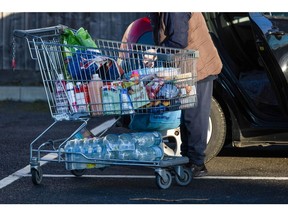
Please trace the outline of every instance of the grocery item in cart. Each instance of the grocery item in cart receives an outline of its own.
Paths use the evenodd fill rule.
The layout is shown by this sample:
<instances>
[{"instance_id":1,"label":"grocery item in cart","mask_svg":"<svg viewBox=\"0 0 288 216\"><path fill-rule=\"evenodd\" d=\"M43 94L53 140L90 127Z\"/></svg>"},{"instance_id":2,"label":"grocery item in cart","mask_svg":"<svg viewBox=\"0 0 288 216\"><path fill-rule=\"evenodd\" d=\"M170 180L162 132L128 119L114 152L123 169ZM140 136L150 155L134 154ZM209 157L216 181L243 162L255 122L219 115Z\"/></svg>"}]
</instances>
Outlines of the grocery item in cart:
<instances>
[{"instance_id":1,"label":"grocery item in cart","mask_svg":"<svg viewBox=\"0 0 288 216\"><path fill-rule=\"evenodd\" d=\"M103 55L102 57L107 59L107 61L103 64L101 66L97 72L98 73L99 73L100 78L107 83L114 82L112 81L120 80L122 75L124 72L122 68L118 64L116 60L111 57L105 56Z\"/></svg>"},{"instance_id":2,"label":"grocery item in cart","mask_svg":"<svg viewBox=\"0 0 288 216\"><path fill-rule=\"evenodd\" d=\"M136 140L136 146L139 147L146 147L157 146L161 144L162 140L162 135L158 132L152 131L154 132L144 132L132 133L133 138Z\"/></svg>"},{"instance_id":3,"label":"grocery item in cart","mask_svg":"<svg viewBox=\"0 0 288 216\"><path fill-rule=\"evenodd\" d=\"M75 139L71 140L67 142L64 148L65 152L66 168L68 170L87 169L92 168L99 168L105 166L103 165L93 163L93 160L98 159L103 159L104 157L104 152L105 148L104 148L102 139L94 137L95 138Z\"/></svg>"},{"instance_id":4,"label":"grocery item in cart","mask_svg":"<svg viewBox=\"0 0 288 216\"><path fill-rule=\"evenodd\" d=\"M123 73L123 70L117 63L114 59L108 56L102 55L98 49L81 49L72 54L72 56L68 56L65 60L67 65L67 69L69 73L74 80L83 80L87 81L91 80L93 74L98 73L100 77L103 81L110 82L121 79L120 78Z\"/></svg>"},{"instance_id":5,"label":"grocery item in cart","mask_svg":"<svg viewBox=\"0 0 288 216\"><path fill-rule=\"evenodd\" d=\"M99 52L96 51L98 50L93 50L88 49L84 50L78 50L71 55L66 58L65 61L67 65L67 69L69 73L74 80L90 80L92 76L107 60L107 58L99 56Z\"/></svg>"},{"instance_id":6,"label":"grocery item in cart","mask_svg":"<svg viewBox=\"0 0 288 216\"><path fill-rule=\"evenodd\" d=\"M71 111L73 112L77 112L78 110L76 104L76 98L74 90L74 86L73 82L67 82L66 86L67 96L68 94L68 99Z\"/></svg>"},{"instance_id":7,"label":"grocery item in cart","mask_svg":"<svg viewBox=\"0 0 288 216\"><path fill-rule=\"evenodd\" d=\"M119 142L119 146L118 159L123 160L134 160L135 154L136 145L136 141L132 136L130 133L123 133L125 134L120 134L118 137Z\"/></svg>"},{"instance_id":8,"label":"grocery item in cart","mask_svg":"<svg viewBox=\"0 0 288 216\"><path fill-rule=\"evenodd\" d=\"M132 104L131 99L128 93L128 90L126 89L120 89L120 97L121 109L121 113L124 114L133 114L134 112L134 110Z\"/></svg>"},{"instance_id":9,"label":"grocery item in cart","mask_svg":"<svg viewBox=\"0 0 288 216\"><path fill-rule=\"evenodd\" d=\"M140 114L138 114L131 116L131 120L128 127L133 130L146 131L161 131L178 128L180 124L181 112L181 110L177 110L175 111L166 112L160 113Z\"/></svg>"},{"instance_id":10,"label":"grocery item in cart","mask_svg":"<svg viewBox=\"0 0 288 216\"><path fill-rule=\"evenodd\" d=\"M170 68L161 67L159 68L157 68L156 75L157 77L161 77L166 79L167 80L174 79L174 77L180 74L181 74L181 70L180 68L176 68L168 67Z\"/></svg>"},{"instance_id":11,"label":"grocery item in cart","mask_svg":"<svg viewBox=\"0 0 288 216\"><path fill-rule=\"evenodd\" d=\"M142 161L154 161L161 160L163 157L163 149L161 147L157 146L152 146L150 147L142 148L138 148L136 149L134 158L137 160Z\"/></svg>"},{"instance_id":12,"label":"grocery item in cart","mask_svg":"<svg viewBox=\"0 0 288 216\"><path fill-rule=\"evenodd\" d=\"M178 93L179 95L179 90L175 85L171 84L167 83L169 84L164 84L159 90L157 94L157 98L167 99L171 99L177 97Z\"/></svg>"},{"instance_id":13,"label":"grocery item in cart","mask_svg":"<svg viewBox=\"0 0 288 216\"><path fill-rule=\"evenodd\" d=\"M70 45L68 46L63 46L63 54L65 59L68 56L70 56L77 51L80 47L77 46L83 46L91 48L95 48L97 47L94 40L91 37L87 30L86 30L82 27L81 27L77 30L78 31L67 28L64 29L60 37L61 37L61 43L65 45Z\"/></svg>"},{"instance_id":14,"label":"grocery item in cart","mask_svg":"<svg viewBox=\"0 0 288 216\"><path fill-rule=\"evenodd\" d=\"M92 38L87 30L82 27L81 27L76 31L75 36L77 38L81 45L89 48L97 48L97 47L94 40Z\"/></svg>"},{"instance_id":15,"label":"grocery item in cart","mask_svg":"<svg viewBox=\"0 0 288 216\"><path fill-rule=\"evenodd\" d=\"M138 83L138 84L130 86L128 89L129 95L130 98L134 109L136 109L144 106L150 103L150 101L145 87L143 82L142 81Z\"/></svg>"},{"instance_id":16,"label":"grocery item in cart","mask_svg":"<svg viewBox=\"0 0 288 216\"><path fill-rule=\"evenodd\" d=\"M66 82L65 82L63 74L56 74L58 75L57 79L55 83L55 103L56 109L58 114L64 113L68 113L69 109L68 104L68 100L66 94Z\"/></svg>"},{"instance_id":17,"label":"grocery item in cart","mask_svg":"<svg viewBox=\"0 0 288 216\"><path fill-rule=\"evenodd\" d=\"M89 96L88 89L88 85L83 83L83 85L81 82L77 82L75 88L74 86L76 102L77 106L77 111L80 112L89 112L90 97Z\"/></svg>"},{"instance_id":18,"label":"grocery item in cart","mask_svg":"<svg viewBox=\"0 0 288 216\"><path fill-rule=\"evenodd\" d=\"M162 135L158 132L134 132L136 133L112 134L107 134L103 139L104 159L111 160L109 159L118 160L138 160L151 161L158 160L162 159L164 155L163 151L162 140Z\"/></svg>"},{"instance_id":19,"label":"grocery item in cart","mask_svg":"<svg viewBox=\"0 0 288 216\"><path fill-rule=\"evenodd\" d=\"M102 138L94 137L92 140L92 153L91 158L101 159L104 158L104 154L105 150L103 143L103 139Z\"/></svg>"},{"instance_id":20,"label":"grocery item in cart","mask_svg":"<svg viewBox=\"0 0 288 216\"><path fill-rule=\"evenodd\" d=\"M102 93L103 109L103 113L106 114L121 114L120 94L120 90L119 86L111 85L104 85L102 89Z\"/></svg>"},{"instance_id":21,"label":"grocery item in cart","mask_svg":"<svg viewBox=\"0 0 288 216\"><path fill-rule=\"evenodd\" d=\"M94 116L101 115L103 114L102 101L102 92L103 82L99 76L98 74L93 74L92 80L89 82L88 86L88 90L90 98L90 103L91 101L90 107L91 115Z\"/></svg>"}]
</instances>

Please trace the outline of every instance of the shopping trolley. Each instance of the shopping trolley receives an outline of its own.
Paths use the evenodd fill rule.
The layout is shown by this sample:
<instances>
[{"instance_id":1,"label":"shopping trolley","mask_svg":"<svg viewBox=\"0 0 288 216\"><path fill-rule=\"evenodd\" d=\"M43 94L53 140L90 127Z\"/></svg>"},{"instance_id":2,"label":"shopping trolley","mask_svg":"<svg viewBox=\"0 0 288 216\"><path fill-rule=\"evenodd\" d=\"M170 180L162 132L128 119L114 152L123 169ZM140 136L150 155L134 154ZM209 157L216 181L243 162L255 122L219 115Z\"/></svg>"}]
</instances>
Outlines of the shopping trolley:
<instances>
[{"instance_id":1,"label":"shopping trolley","mask_svg":"<svg viewBox=\"0 0 288 216\"><path fill-rule=\"evenodd\" d=\"M120 157L120 149L112 149L109 142L105 147L104 138L108 143L107 132L112 125L127 116L131 119L135 116L154 115L163 116L167 113L189 108L197 105L196 94L196 86L197 82L196 65L199 51L160 47L152 45L125 43L111 40L95 39L95 46L90 47L75 45L63 42L63 34L67 29L75 33L77 31L61 25L44 28L14 31L14 37L26 38L31 58L37 61L41 75L51 115L54 122L30 143L30 162L32 181L36 185L41 183L43 174L40 162L53 162L64 163L66 169L71 171L75 176L81 176L87 168L105 168L111 166L130 166L149 167L155 170L156 183L159 188L166 189L171 186L173 175L178 185L187 186L192 181L192 171L185 166L190 160L186 157L163 155L163 140L161 136L158 145L162 150L162 154L158 158L146 159L137 158L134 153L132 158ZM105 131L106 135L102 132L90 137L76 138L86 127L90 118L99 118L105 116L112 116L116 119ZM67 137L59 139L50 139L44 142L40 142L47 132L61 122L76 122L80 124ZM69 150L67 146L75 145L82 145L97 142L102 145L101 155L96 157L84 151ZM148 136L158 132L152 127L155 132L147 132ZM134 146L130 153L138 149ZM46 157L52 153L55 157ZM138 144L136 138L134 145ZM113 153L113 157L107 157Z\"/></svg>"}]
</instances>

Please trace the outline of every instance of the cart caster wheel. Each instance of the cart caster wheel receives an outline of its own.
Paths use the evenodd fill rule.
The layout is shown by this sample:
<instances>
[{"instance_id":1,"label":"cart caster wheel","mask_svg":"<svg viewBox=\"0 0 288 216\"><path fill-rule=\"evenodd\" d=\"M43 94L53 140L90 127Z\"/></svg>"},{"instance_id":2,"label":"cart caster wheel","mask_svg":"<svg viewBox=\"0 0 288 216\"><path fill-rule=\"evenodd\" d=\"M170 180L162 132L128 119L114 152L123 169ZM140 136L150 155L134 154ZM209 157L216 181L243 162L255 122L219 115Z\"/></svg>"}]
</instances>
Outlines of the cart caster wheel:
<instances>
[{"instance_id":1,"label":"cart caster wheel","mask_svg":"<svg viewBox=\"0 0 288 216\"><path fill-rule=\"evenodd\" d=\"M34 185L39 185L41 183L43 175L41 167L38 167L38 169L34 168L31 169L32 181Z\"/></svg>"},{"instance_id":2,"label":"cart caster wheel","mask_svg":"<svg viewBox=\"0 0 288 216\"><path fill-rule=\"evenodd\" d=\"M74 169L76 170L71 170L71 173L77 177L81 177L86 171L85 169Z\"/></svg>"},{"instance_id":3,"label":"cart caster wheel","mask_svg":"<svg viewBox=\"0 0 288 216\"><path fill-rule=\"evenodd\" d=\"M164 175L166 175L162 177L161 175L157 173L156 176L156 183L158 187L158 188L163 189L167 189L171 186L172 182L172 176L170 172L165 172Z\"/></svg>"},{"instance_id":4,"label":"cart caster wheel","mask_svg":"<svg viewBox=\"0 0 288 216\"><path fill-rule=\"evenodd\" d=\"M192 171L188 168L184 167L186 168L183 168L183 175L182 177L178 175L175 175L175 179L178 185L182 186L186 186L191 183L193 176Z\"/></svg>"}]
</instances>

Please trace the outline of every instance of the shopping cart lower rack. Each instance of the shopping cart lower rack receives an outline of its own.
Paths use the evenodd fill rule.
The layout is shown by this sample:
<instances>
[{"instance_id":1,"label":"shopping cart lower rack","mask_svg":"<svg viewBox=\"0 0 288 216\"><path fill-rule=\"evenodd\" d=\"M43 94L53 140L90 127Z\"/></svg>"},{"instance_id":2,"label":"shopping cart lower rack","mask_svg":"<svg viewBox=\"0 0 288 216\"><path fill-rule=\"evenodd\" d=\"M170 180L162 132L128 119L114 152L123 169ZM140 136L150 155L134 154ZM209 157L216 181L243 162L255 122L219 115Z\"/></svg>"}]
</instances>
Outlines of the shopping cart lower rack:
<instances>
[{"instance_id":1,"label":"shopping cart lower rack","mask_svg":"<svg viewBox=\"0 0 288 216\"><path fill-rule=\"evenodd\" d=\"M38 63L50 111L54 122L35 139L30 145L30 161L33 184L41 184L43 175L40 163L44 161L61 163L76 176L82 176L85 170L94 168L99 169L115 166L129 166L150 167L155 170L157 186L162 189L168 189L172 182L172 175L174 175L177 183L182 186L188 185L192 179L191 170L185 166L189 161L187 157L169 156L164 153L163 146L163 132L174 125L166 121L171 116L179 115L180 110L197 106L196 87L197 82L196 65L198 52L193 50L176 49L140 44L134 44L100 39L92 40L89 34L81 28L77 31L61 25L44 28L25 30L14 30L14 36L26 39L32 59ZM101 133L93 134L87 128L88 123L91 118L100 118L106 116L115 117L114 124L128 117L131 121L136 117L145 115L147 120L127 125L131 132L122 134L108 133L113 124L102 129ZM51 129L62 123L79 123L65 138L42 141ZM69 37L74 37L80 44L69 44ZM180 118L174 118L171 123L177 123ZM89 40L89 45L87 48L87 40Z\"/></svg>"}]
</instances>

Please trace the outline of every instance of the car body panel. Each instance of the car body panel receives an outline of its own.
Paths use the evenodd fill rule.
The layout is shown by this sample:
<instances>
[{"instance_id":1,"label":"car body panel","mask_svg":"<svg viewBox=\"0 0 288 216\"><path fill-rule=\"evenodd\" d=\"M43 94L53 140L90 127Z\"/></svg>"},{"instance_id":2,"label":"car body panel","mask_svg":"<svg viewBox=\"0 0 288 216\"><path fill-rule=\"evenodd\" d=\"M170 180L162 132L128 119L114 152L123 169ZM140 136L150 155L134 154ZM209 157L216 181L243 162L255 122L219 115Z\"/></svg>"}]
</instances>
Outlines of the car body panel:
<instances>
[{"instance_id":1,"label":"car body panel","mask_svg":"<svg viewBox=\"0 0 288 216\"><path fill-rule=\"evenodd\" d=\"M287 18L271 16L270 17L263 13L204 13L213 40L221 58L223 63L223 69L214 84L214 96L219 102L225 112L229 131L227 139L237 146L265 145L276 144L288 144L288 107L287 64L288 42L286 36L288 23ZM276 32L266 33L270 31L272 25ZM271 37L282 37L275 40L271 41ZM285 22L287 23L286 28L283 27Z\"/></svg>"},{"instance_id":2,"label":"car body panel","mask_svg":"<svg viewBox=\"0 0 288 216\"><path fill-rule=\"evenodd\" d=\"M287 18L269 13L224 13L220 12L215 13L210 12L203 13L214 43L223 62L223 67L222 71L214 82L213 96L220 105L225 115L227 135L226 140L226 144L232 144L233 146L242 147L260 145L288 144L288 112L287 63L288 43L287 38L287 34L288 23ZM147 43L152 43L151 29L136 40L144 39L140 42Z\"/></svg>"},{"instance_id":3,"label":"car body panel","mask_svg":"<svg viewBox=\"0 0 288 216\"><path fill-rule=\"evenodd\" d=\"M250 13L251 24L256 38L256 44L260 55L268 70L267 70L272 79L275 86L275 91L277 92L278 100L281 104L283 110L288 116L288 17L278 16L273 16L273 13L269 13L269 15L258 13Z\"/></svg>"}]
</instances>

